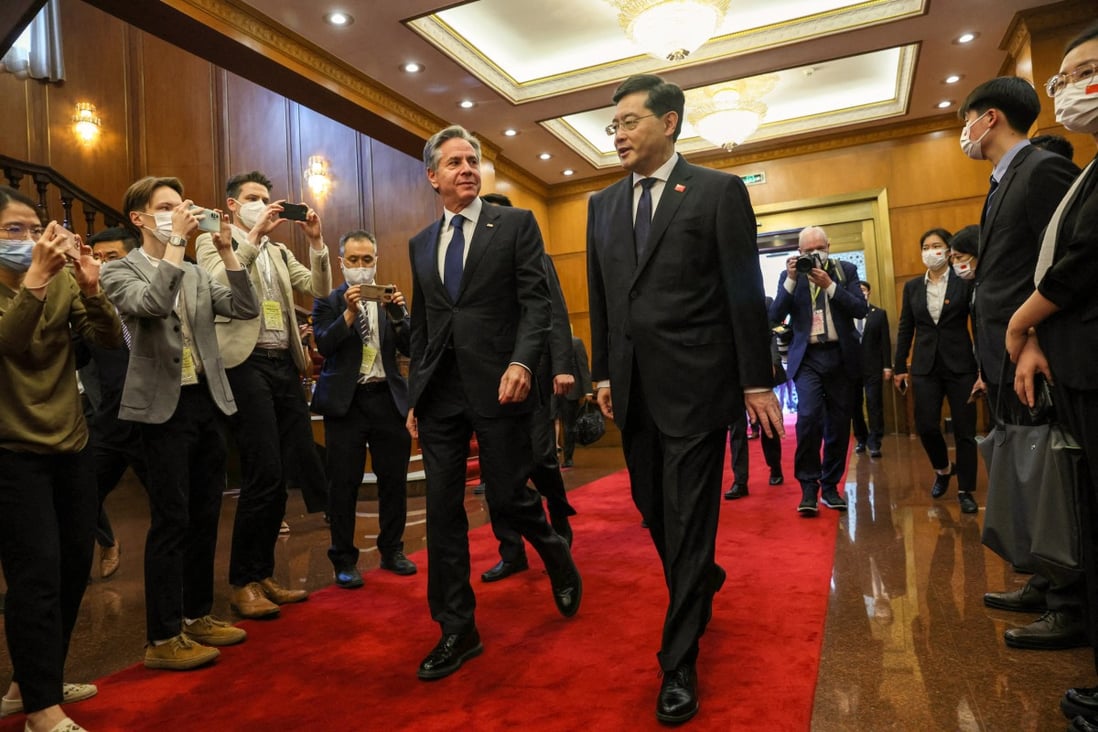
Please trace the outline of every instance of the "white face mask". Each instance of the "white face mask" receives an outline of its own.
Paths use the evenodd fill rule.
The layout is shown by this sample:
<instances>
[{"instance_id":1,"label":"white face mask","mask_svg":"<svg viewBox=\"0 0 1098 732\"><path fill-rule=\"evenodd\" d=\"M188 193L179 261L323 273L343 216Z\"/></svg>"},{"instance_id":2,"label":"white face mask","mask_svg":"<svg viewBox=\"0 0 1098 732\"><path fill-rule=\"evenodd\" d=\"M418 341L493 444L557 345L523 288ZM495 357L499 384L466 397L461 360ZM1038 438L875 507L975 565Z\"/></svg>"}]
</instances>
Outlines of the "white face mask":
<instances>
[{"instance_id":1,"label":"white face mask","mask_svg":"<svg viewBox=\"0 0 1098 732\"><path fill-rule=\"evenodd\" d=\"M1098 134L1098 84L1092 78L1083 83L1068 84L1054 99L1056 121L1070 131L1085 134Z\"/></svg>"},{"instance_id":2,"label":"white face mask","mask_svg":"<svg viewBox=\"0 0 1098 732\"><path fill-rule=\"evenodd\" d=\"M268 205L261 200L256 200L242 203L238 200L238 205L237 216L244 229L251 230L255 225L265 210Z\"/></svg>"},{"instance_id":3,"label":"white face mask","mask_svg":"<svg viewBox=\"0 0 1098 732\"><path fill-rule=\"evenodd\" d=\"M376 267L349 268L343 266L343 272L345 280L349 285L373 284L375 277Z\"/></svg>"},{"instance_id":4,"label":"white face mask","mask_svg":"<svg viewBox=\"0 0 1098 732\"><path fill-rule=\"evenodd\" d=\"M968 280L974 279L975 271L973 267L973 263L970 261L968 262L957 262L953 264L953 269L956 275L963 279Z\"/></svg>"},{"instance_id":5,"label":"white face mask","mask_svg":"<svg viewBox=\"0 0 1098 732\"><path fill-rule=\"evenodd\" d=\"M965 155L974 160L981 160L985 159L981 144L982 141L991 130L989 126L980 137L974 140L970 138L969 128L988 113L986 112L965 125L961 132L960 143L961 148Z\"/></svg>"},{"instance_id":6,"label":"white face mask","mask_svg":"<svg viewBox=\"0 0 1098 732\"><path fill-rule=\"evenodd\" d=\"M937 270L946 262L946 255L945 250L937 248L922 250L922 260L925 266L931 270Z\"/></svg>"},{"instance_id":7,"label":"white face mask","mask_svg":"<svg viewBox=\"0 0 1098 732\"><path fill-rule=\"evenodd\" d=\"M172 221L172 212L168 211L163 212L147 213L142 213L143 216L153 216L155 223L155 228L144 226L142 227L153 233L158 240L163 243L167 243L172 233L173 228Z\"/></svg>"}]
</instances>

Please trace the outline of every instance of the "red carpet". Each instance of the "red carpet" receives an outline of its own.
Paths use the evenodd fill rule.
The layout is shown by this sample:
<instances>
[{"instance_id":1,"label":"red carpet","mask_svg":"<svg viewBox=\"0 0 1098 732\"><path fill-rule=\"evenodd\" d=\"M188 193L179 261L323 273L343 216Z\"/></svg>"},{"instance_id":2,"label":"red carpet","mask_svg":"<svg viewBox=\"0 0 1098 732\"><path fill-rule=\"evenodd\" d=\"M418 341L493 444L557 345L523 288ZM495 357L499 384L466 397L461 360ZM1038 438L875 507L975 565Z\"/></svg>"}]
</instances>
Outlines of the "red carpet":
<instances>
[{"instance_id":1,"label":"red carpet","mask_svg":"<svg viewBox=\"0 0 1098 732\"><path fill-rule=\"evenodd\" d=\"M100 695L69 708L75 719L91 730L503 730L660 730L653 714L660 679L655 658L667 596L655 552L630 499L624 470L573 492L576 560L584 579L585 593L579 616L569 621L558 615L535 552L529 550L532 570L492 585L473 581L478 597L478 624L486 651L449 678L426 684L415 679L416 666L439 638L425 603L425 551L415 556L421 572L412 579L371 571L362 590L325 589L301 605L285 606L281 620L244 623L250 638L241 646L226 648L214 667L187 673L151 672L138 665L99 681ZM714 617L703 640L699 665L701 709L688 730L809 730L837 523L837 514L824 508L818 520L800 519L794 511L800 492L792 478L792 436L784 444L785 486L769 487L758 441L751 441L751 497L723 504L716 559L728 570L728 580L715 601ZM497 561L496 544L488 526L470 532L473 569L477 574ZM22 715L0 722L0 732L22 729Z\"/></svg>"}]
</instances>

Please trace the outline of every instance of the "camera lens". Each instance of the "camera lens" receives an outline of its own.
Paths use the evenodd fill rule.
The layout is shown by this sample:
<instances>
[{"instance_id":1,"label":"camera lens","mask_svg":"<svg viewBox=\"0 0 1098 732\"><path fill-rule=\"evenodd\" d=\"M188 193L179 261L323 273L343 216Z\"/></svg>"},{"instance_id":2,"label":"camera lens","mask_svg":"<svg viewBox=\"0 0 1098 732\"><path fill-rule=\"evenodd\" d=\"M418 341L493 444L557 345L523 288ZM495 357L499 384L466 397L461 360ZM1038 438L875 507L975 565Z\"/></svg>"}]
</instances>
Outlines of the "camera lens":
<instances>
[{"instance_id":1,"label":"camera lens","mask_svg":"<svg viewBox=\"0 0 1098 732\"><path fill-rule=\"evenodd\" d=\"M796 260L795 267L797 272L801 274L806 274L812 270L816 265L814 258L810 256L801 256Z\"/></svg>"}]
</instances>

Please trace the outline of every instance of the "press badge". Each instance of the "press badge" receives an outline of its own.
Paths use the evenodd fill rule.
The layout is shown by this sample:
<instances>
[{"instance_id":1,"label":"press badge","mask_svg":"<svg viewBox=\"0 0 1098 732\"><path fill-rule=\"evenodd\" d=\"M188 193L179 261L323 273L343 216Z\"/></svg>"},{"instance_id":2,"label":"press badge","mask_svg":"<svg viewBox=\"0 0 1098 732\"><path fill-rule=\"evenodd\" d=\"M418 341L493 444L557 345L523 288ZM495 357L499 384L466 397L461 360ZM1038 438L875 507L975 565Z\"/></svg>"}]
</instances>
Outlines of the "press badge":
<instances>
[{"instance_id":1,"label":"press badge","mask_svg":"<svg viewBox=\"0 0 1098 732\"><path fill-rule=\"evenodd\" d=\"M195 362L190 347L184 345L182 353L181 385L192 385L198 383L198 379Z\"/></svg>"},{"instance_id":2,"label":"press badge","mask_svg":"<svg viewBox=\"0 0 1098 732\"><path fill-rule=\"evenodd\" d=\"M367 374L371 369L375 361L378 354L378 349L370 345L366 345L364 344L362 348L362 359L360 369L360 374Z\"/></svg>"},{"instance_id":3,"label":"press badge","mask_svg":"<svg viewBox=\"0 0 1098 732\"><path fill-rule=\"evenodd\" d=\"M273 300L264 300L262 304L262 309L265 328L270 331L280 331L284 329L283 313L280 302Z\"/></svg>"},{"instance_id":4,"label":"press badge","mask_svg":"<svg viewBox=\"0 0 1098 732\"><path fill-rule=\"evenodd\" d=\"M813 310L811 336L815 337L826 335L825 328L824 310Z\"/></svg>"}]
</instances>

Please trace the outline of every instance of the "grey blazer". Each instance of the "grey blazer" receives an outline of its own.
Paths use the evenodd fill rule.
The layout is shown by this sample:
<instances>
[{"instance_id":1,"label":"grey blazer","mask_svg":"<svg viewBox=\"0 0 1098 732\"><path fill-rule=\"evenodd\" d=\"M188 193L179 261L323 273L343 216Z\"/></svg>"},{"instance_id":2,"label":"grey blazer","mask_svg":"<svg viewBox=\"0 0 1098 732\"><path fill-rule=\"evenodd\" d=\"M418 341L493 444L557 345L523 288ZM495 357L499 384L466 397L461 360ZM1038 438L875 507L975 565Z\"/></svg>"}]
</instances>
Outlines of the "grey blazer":
<instances>
[{"instance_id":1,"label":"grey blazer","mask_svg":"<svg viewBox=\"0 0 1098 732\"><path fill-rule=\"evenodd\" d=\"M119 414L120 419L152 424L163 424L175 413L181 389L182 334L180 320L173 310L181 286L197 351L205 370L206 381L212 398L222 412L228 415L236 412L235 402L227 380L214 327L214 314L243 319L255 318L258 313L256 298L245 270L227 272L229 287L213 282L207 272L194 264L184 262L181 268L163 262L154 268L138 248L122 259L105 265L101 272L101 284L118 311L131 339L131 352Z\"/></svg>"}]
</instances>

